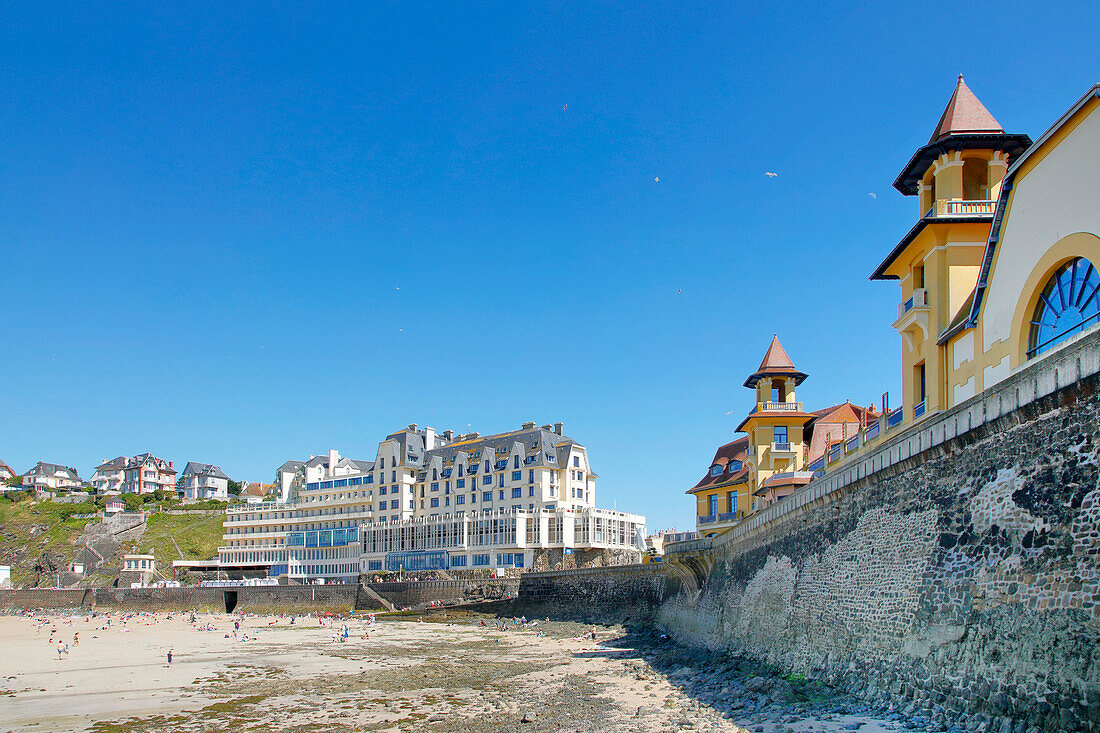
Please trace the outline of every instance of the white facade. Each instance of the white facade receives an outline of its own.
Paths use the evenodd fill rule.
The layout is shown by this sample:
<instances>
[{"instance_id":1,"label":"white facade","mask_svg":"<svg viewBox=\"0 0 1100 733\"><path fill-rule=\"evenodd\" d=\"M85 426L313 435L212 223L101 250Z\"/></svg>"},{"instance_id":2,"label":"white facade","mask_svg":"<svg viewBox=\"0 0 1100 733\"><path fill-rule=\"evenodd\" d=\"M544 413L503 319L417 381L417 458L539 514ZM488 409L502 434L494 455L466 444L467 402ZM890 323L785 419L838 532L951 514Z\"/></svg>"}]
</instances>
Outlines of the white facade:
<instances>
[{"instance_id":1,"label":"white facade","mask_svg":"<svg viewBox=\"0 0 1100 733\"><path fill-rule=\"evenodd\" d=\"M125 475L125 469L130 459L122 456L113 459L103 461L95 470L90 482L98 495L111 495L121 493Z\"/></svg>"},{"instance_id":2,"label":"white facade","mask_svg":"<svg viewBox=\"0 0 1100 733\"><path fill-rule=\"evenodd\" d=\"M229 477L216 465L194 462L189 460L181 476L181 489L184 500L204 500L208 499L227 500Z\"/></svg>"},{"instance_id":3,"label":"white facade","mask_svg":"<svg viewBox=\"0 0 1100 733\"><path fill-rule=\"evenodd\" d=\"M519 430L492 436L440 434L412 425L380 442L374 462L344 458L334 450L306 461L287 461L276 474L280 487L286 485L286 500L228 509L224 547L218 550L222 566L270 565L274 574L286 573L296 580L321 577L346 579L399 562L409 571L422 559L398 554L433 552L451 569L530 567L539 552L557 551L556 558L575 550L612 550L638 554L644 547L644 517L595 508L595 480L585 448L562 434L562 425L537 427L529 422Z\"/></svg>"},{"instance_id":4,"label":"white facade","mask_svg":"<svg viewBox=\"0 0 1100 733\"><path fill-rule=\"evenodd\" d=\"M74 489L81 487L81 481L75 469L56 464L45 463L40 461L23 476L22 486L44 489Z\"/></svg>"}]
</instances>

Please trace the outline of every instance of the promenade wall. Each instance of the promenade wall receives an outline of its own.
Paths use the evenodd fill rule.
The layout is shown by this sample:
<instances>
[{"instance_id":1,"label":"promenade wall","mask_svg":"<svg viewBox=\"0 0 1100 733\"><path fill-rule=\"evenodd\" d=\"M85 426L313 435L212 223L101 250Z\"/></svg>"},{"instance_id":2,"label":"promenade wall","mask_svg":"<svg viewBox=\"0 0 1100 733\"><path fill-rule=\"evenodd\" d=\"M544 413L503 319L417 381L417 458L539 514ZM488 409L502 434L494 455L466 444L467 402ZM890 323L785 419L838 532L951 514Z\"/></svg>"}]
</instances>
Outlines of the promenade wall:
<instances>
[{"instance_id":1,"label":"promenade wall","mask_svg":"<svg viewBox=\"0 0 1100 733\"><path fill-rule=\"evenodd\" d=\"M650 622L664 600L670 597L675 584L662 570L658 564L632 564L616 566L530 573L521 576L516 599L510 606L500 608L501 612L513 615L541 616L590 622L637 624Z\"/></svg>"},{"instance_id":2,"label":"promenade wall","mask_svg":"<svg viewBox=\"0 0 1100 733\"><path fill-rule=\"evenodd\" d=\"M921 706L987 714L1046 731L1100 731L1100 467L1100 335L1093 334L1025 368L992 389L871 450L847 466L759 514L712 542L712 568L699 594L682 593L662 605L658 623L682 641L760 658L787 670L834 680L870 697L908 696Z\"/></svg>"}]
</instances>

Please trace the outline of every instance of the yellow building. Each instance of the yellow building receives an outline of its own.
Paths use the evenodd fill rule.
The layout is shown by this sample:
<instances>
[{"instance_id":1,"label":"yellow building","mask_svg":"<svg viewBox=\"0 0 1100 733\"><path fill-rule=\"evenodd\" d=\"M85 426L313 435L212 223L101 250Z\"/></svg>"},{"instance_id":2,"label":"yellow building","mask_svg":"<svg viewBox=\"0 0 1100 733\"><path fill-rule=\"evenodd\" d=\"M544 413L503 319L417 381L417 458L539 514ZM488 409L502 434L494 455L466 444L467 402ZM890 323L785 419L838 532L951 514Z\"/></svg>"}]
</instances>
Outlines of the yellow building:
<instances>
[{"instance_id":1,"label":"yellow building","mask_svg":"<svg viewBox=\"0 0 1100 733\"><path fill-rule=\"evenodd\" d=\"M894 326L902 336L904 425L937 411L953 407L1005 378L1029 360L1092 328L1100 321L1100 277L1095 266L1100 258L1100 178L1100 85L1095 85L1033 145L1028 135L1006 135L1001 127L960 78L930 143L918 150L894 184L902 194L917 196L922 217L876 270L871 279L895 279L901 283L901 302Z\"/></svg>"},{"instance_id":2,"label":"yellow building","mask_svg":"<svg viewBox=\"0 0 1100 733\"><path fill-rule=\"evenodd\" d=\"M825 454L830 448L857 435L868 422L877 422L879 415L872 410L845 403L808 413L796 396L796 388L808 376L796 368L777 337L774 336L757 370L746 379L744 386L754 390L754 407L736 429L748 435L719 447L706 474L687 492L695 497L698 531L704 535L713 535L726 530L757 511L778 501L813 480L813 464L823 463Z\"/></svg>"},{"instance_id":3,"label":"yellow building","mask_svg":"<svg viewBox=\"0 0 1100 733\"><path fill-rule=\"evenodd\" d=\"M947 383L949 366L946 350L937 343L939 335L964 308L968 308L982 262L983 251L996 211L996 203L1010 162L1032 143L1026 135L1008 134L971 91L961 77L928 143L916 151L893 185L901 194L917 197L919 219L872 274L872 280L898 280L901 286L901 301L894 327L902 337L903 425L951 406Z\"/></svg>"}]
</instances>

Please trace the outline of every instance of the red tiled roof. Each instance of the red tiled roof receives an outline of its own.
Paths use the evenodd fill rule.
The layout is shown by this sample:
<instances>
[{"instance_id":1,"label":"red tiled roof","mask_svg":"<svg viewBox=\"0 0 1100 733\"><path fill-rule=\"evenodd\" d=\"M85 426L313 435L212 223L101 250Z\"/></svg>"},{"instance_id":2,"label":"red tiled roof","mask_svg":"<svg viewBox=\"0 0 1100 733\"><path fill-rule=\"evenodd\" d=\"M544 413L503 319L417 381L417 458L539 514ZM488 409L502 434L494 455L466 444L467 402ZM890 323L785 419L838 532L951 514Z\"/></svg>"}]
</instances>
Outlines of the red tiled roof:
<instances>
[{"instance_id":1,"label":"red tiled roof","mask_svg":"<svg viewBox=\"0 0 1100 733\"><path fill-rule=\"evenodd\" d=\"M966 85L961 73L954 91L929 142L933 143L955 134L992 133L1004 133L1003 128Z\"/></svg>"},{"instance_id":2,"label":"red tiled roof","mask_svg":"<svg viewBox=\"0 0 1100 733\"><path fill-rule=\"evenodd\" d=\"M773 338L756 372L748 377L744 386L751 388L755 386L756 382L762 377L769 376L789 376L794 378L796 385L801 383L807 375L798 371L794 366L792 361L774 333Z\"/></svg>"},{"instance_id":3,"label":"red tiled roof","mask_svg":"<svg viewBox=\"0 0 1100 733\"><path fill-rule=\"evenodd\" d=\"M851 438L858 433L861 420L865 420L867 425L878 419L879 413L875 410L846 402L813 412L815 418L808 424L807 429L809 433L806 439L808 446L806 461L812 462L825 453L830 444Z\"/></svg>"},{"instance_id":4,"label":"red tiled roof","mask_svg":"<svg viewBox=\"0 0 1100 733\"><path fill-rule=\"evenodd\" d=\"M685 493L694 493L698 490L708 488L712 486L732 483L741 479L747 475L749 469L743 464L747 454L748 440L747 436L720 446L717 450L702 479L694 486ZM729 462L735 460L742 460L742 468L732 474L724 470L718 476L710 476L710 468L715 465L727 466Z\"/></svg>"}]
</instances>

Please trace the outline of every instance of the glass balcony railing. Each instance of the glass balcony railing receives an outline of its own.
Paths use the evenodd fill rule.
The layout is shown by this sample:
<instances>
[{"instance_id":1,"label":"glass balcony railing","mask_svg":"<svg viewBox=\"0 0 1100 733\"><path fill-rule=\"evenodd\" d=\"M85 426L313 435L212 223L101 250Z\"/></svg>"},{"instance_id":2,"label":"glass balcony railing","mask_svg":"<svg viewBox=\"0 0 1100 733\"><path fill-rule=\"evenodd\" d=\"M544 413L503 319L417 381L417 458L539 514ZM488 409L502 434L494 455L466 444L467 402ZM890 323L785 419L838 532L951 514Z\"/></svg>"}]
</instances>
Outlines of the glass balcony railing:
<instances>
[{"instance_id":1,"label":"glass balcony railing","mask_svg":"<svg viewBox=\"0 0 1100 733\"><path fill-rule=\"evenodd\" d=\"M698 524L703 524L714 523L717 519L717 515L700 516L698 519Z\"/></svg>"},{"instance_id":2,"label":"glass balcony railing","mask_svg":"<svg viewBox=\"0 0 1100 733\"><path fill-rule=\"evenodd\" d=\"M925 401L922 400L914 406L914 418L922 417L925 413Z\"/></svg>"}]
</instances>

